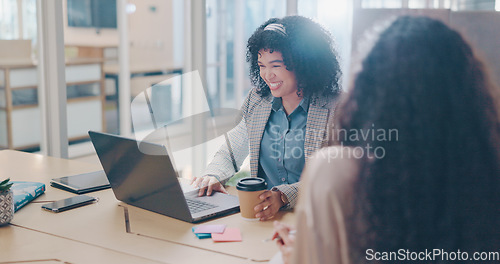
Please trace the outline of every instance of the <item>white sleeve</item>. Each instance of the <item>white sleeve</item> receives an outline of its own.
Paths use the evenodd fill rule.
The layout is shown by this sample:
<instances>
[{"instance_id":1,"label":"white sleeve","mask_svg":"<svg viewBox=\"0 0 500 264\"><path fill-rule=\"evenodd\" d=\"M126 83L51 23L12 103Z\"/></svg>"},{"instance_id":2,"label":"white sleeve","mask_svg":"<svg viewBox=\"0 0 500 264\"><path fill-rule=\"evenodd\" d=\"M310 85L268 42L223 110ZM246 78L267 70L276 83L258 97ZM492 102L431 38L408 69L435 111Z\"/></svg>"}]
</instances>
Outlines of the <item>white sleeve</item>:
<instances>
[{"instance_id":1,"label":"white sleeve","mask_svg":"<svg viewBox=\"0 0 500 264\"><path fill-rule=\"evenodd\" d=\"M351 159L339 158L332 158L334 153L338 153L339 147L329 147L316 153L306 166L301 179L302 186L296 213L297 221L297 233L292 264L305 263L318 264L325 263L342 264L349 263L349 246L347 238L346 216L350 213L354 180L357 176L357 162Z\"/></svg>"}]
</instances>

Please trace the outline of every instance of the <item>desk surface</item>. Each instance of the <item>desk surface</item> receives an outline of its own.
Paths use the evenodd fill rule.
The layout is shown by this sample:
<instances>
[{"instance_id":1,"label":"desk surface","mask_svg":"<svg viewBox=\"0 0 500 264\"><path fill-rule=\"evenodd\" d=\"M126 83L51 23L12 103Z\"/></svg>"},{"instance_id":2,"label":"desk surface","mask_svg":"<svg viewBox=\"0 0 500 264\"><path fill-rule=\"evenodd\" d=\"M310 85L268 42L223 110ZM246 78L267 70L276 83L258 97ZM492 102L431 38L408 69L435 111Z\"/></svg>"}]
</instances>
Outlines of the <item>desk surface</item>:
<instances>
[{"instance_id":1,"label":"desk surface","mask_svg":"<svg viewBox=\"0 0 500 264\"><path fill-rule=\"evenodd\" d=\"M273 242L262 241L272 235L272 221L262 222L244 221L238 213L202 223L225 224L229 227L236 227L241 230L243 242L216 243L209 239L199 240L192 234L191 229L194 225L117 201L110 189L88 194L100 198L98 203L55 214L40 209L41 203L70 197L74 194L51 187L49 181L53 178L82 173L102 169L99 165L60 159L10 150L0 151L0 179L8 177L14 180L39 181L46 184L46 193L18 211L10 225L0 228L0 255L3 261L51 260L56 262L85 263L107 262L107 263L247 263L268 261L278 250ZM289 223L293 222L293 213L280 213L276 219Z\"/></svg>"}]
</instances>

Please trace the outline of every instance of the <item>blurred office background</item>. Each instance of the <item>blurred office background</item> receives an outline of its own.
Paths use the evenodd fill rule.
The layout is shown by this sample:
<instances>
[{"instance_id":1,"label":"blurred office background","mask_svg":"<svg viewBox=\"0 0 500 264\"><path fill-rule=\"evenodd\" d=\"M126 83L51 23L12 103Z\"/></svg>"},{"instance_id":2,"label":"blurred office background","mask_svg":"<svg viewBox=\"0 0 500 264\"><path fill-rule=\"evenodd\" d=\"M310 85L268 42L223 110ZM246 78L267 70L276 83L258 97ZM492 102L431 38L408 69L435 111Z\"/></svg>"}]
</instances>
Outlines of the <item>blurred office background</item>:
<instances>
[{"instance_id":1,"label":"blurred office background","mask_svg":"<svg viewBox=\"0 0 500 264\"><path fill-rule=\"evenodd\" d=\"M170 143L192 139L198 131L193 131L191 126L182 124L187 117L220 108L238 109L250 88L245 50L247 40L256 28L269 18L297 14L312 18L330 30L336 41L344 74L342 81L344 89L348 89L358 45L372 26L394 16L402 14L421 14L440 19L460 30L483 54L489 61L496 78L500 79L500 0L43 0L0 0L0 148L36 152L64 158L76 158L94 153L87 135L88 129L141 138L148 137L154 130L168 125ZM183 147L190 163L197 163L190 169L198 173L223 140L204 135L208 144L202 144L195 149ZM230 117L228 122L219 122L218 137L233 125ZM193 71L197 73L187 80L180 76ZM199 85L190 86L195 78Z\"/></svg>"}]
</instances>

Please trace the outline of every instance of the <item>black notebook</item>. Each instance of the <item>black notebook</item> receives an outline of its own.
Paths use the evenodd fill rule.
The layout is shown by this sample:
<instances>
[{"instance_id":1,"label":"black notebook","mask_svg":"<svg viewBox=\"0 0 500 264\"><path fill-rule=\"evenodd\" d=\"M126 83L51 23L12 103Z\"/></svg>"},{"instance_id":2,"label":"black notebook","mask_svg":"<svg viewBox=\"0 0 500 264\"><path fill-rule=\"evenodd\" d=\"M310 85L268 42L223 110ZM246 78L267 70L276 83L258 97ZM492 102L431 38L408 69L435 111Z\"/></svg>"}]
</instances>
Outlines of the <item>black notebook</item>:
<instances>
[{"instance_id":1,"label":"black notebook","mask_svg":"<svg viewBox=\"0 0 500 264\"><path fill-rule=\"evenodd\" d=\"M109 182L103 170L87 173L69 176L52 179L50 182L51 186L68 191L78 194L82 194L99 190L110 188Z\"/></svg>"}]
</instances>

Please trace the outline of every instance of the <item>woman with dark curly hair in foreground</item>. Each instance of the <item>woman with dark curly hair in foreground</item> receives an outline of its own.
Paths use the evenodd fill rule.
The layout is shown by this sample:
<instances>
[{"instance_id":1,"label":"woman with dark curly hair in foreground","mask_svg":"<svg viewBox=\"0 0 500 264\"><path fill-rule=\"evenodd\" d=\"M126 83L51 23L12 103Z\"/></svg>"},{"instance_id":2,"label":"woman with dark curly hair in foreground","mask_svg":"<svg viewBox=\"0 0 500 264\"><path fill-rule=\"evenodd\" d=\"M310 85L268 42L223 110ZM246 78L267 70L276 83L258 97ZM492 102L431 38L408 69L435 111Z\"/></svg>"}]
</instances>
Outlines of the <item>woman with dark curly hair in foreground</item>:
<instances>
[{"instance_id":1,"label":"woman with dark curly hair in foreground","mask_svg":"<svg viewBox=\"0 0 500 264\"><path fill-rule=\"evenodd\" d=\"M199 195L210 195L213 190L225 192L222 184L237 172L244 159L250 154L251 176L265 178L269 190L260 195L261 203L254 208L257 218L264 220L270 219L282 208L291 208L295 206L299 187L298 182L306 160L318 149L328 144L328 125L333 121L333 109L340 91L338 82L341 74L340 67L330 34L318 24L307 18L299 16L289 16L281 19L273 18L261 25L248 40L247 51L247 60L250 64L250 78L255 87L251 90L242 107L243 118L240 124L228 134L230 147L226 144L217 152L213 160L209 165L203 177L198 177L193 180L194 184L201 187Z\"/></svg>"},{"instance_id":2,"label":"woman with dark curly hair in foreground","mask_svg":"<svg viewBox=\"0 0 500 264\"><path fill-rule=\"evenodd\" d=\"M413 260L421 260L425 263L453 263L460 259L475 260L466 262L483 262L475 257L487 257L473 252L494 252L497 256L489 255L490 261L498 260L500 240L500 128L497 104L494 94L498 92L490 80L484 66L460 34L439 21L427 17L399 17L382 34L362 63L362 69L355 79L353 87L339 105L335 138L342 145L323 149L311 158L304 171L301 196L297 209L298 227L293 263L354 263ZM363 132L371 134L365 138L352 135ZM398 132L390 138L388 132L394 129ZM286 231L279 235L286 238ZM277 224L279 231L284 228Z\"/></svg>"}]
</instances>

